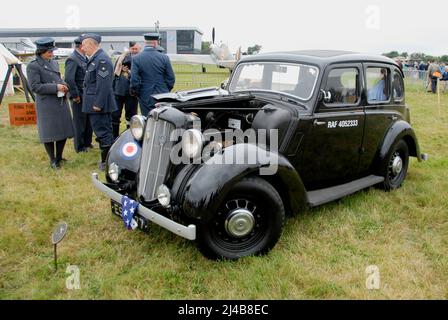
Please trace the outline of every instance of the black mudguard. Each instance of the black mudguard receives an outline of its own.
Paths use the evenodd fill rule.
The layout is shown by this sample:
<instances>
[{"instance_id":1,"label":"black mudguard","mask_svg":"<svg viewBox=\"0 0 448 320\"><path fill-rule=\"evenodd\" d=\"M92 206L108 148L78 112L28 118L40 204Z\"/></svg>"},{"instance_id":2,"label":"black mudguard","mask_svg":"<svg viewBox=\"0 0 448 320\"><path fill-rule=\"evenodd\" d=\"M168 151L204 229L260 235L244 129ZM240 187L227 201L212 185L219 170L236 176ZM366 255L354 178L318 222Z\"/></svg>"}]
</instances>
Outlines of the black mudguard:
<instances>
[{"instance_id":1,"label":"black mudguard","mask_svg":"<svg viewBox=\"0 0 448 320\"><path fill-rule=\"evenodd\" d=\"M190 218L205 221L210 221L218 209L225 197L232 187L236 183L245 177L251 175L257 175L273 184L283 199L285 207L290 209L293 212L297 212L306 205L307 201L306 191L300 177L297 172L287 159L276 153L268 152L255 145L247 144L238 144L227 148L220 154L216 155L206 162L200 165L190 177L185 187L183 196L177 198L182 199L182 208L185 215ZM271 175L260 175L260 169L267 169L270 165L268 159L276 159L278 164L275 174ZM216 164L229 153L237 154L238 164ZM258 152L263 152L268 156L263 159L257 159L251 163L248 161L241 161L244 156L246 160L248 154L253 154Z\"/></svg>"},{"instance_id":2,"label":"black mudguard","mask_svg":"<svg viewBox=\"0 0 448 320\"><path fill-rule=\"evenodd\" d=\"M422 161L422 157L420 152L420 148L414 131L409 123L405 121L401 120L396 122L390 127L386 133L385 137L377 154L377 158L375 163L380 164L382 163L388 154L391 148L395 143L401 139L405 140L409 147L409 154L414 157L418 158L418 161Z\"/></svg>"},{"instance_id":3,"label":"black mudguard","mask_svg":"<svg viewBox=\"0 0 448 320\"><path fill-rule=\"evenodd\" d=\"M125 130L116 140L112 146L109 152L107 160L107 169L111 163L116 163L121 169L125 169L135 173L139 171L142 150L140 142L136 141L129 130ZM126 144L131 144L136 146L137 150L136 154L131 156L125 152L124 148L126 147Z\"/></svg>"}]
</instances>

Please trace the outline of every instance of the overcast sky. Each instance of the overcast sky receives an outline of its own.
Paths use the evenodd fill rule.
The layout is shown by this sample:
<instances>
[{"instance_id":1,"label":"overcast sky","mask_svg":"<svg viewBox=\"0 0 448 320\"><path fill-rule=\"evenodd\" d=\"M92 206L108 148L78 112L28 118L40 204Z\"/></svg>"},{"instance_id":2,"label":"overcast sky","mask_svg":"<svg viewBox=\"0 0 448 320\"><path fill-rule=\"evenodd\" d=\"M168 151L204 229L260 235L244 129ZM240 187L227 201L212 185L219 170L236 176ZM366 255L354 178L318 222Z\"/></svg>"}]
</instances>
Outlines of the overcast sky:
<instances>
[{"instance_id":1,"label":"overcast sky","mask_svg":"<svg viewBox=\"0 0 448 320\"><path fill-rule=\"evenodd\" d=\"M406 0L344 0L339 1L321 0L313 0L304 2L296 0L233 0L215 1L211 0L113 1L73 0L53 2L47 1L20 0L18 8L0 11L0 28L41 28L54 27L61 28L115 27L144 27L153 28L155 21L160 20L160 27L197 27L204 32L203 40L211 40L211 29L216 26L216 41L227 43L233 52L241 45L244 51L249 45L260 44L263 48L263 52L306 49L336 49L365 52L378 53L393 50L412 52L423 52L435 55L448 54L448 0L421 1L417 2ZM3 2L2 7L7 5Z\"/></svg>"}]
</instances>

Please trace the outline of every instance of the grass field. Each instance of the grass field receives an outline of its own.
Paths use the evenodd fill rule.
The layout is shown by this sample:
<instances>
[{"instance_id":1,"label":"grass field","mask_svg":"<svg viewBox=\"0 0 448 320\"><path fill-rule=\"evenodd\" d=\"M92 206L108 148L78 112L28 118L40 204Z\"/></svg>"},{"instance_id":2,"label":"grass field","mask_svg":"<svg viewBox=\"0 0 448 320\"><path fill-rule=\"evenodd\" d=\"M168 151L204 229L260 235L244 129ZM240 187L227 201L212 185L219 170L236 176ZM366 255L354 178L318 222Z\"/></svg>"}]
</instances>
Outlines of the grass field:
<instances>
[{"instance_id":1,"label":"grass field","mask_svg":"<svg viewBox=\"0 0 448 320\"><path fill-rule=\"evenodd\" d=\"M206 260L192 244L156 226L147 234L126 231L119 219L111 216L109 202L95 190L90 181L90 173L96 170L99 157L98 148L87 154L75 154L71 140L64 156L70 160L60 171L51 171L43 146L38 141L35 127L10 128L6 104L20 97L6 98L0 110L0 299L301 299L306 298L395 299L448 298L448 149L448 93L442 97L442 113L438 115L436 96L424 92L419 88L409 88L407 98L414 126L423 152L429 153L431 159L426 163L411 162L408 177L403 187L391 193L370 189L287 219L283 235L274 250L267 256L246 258L235 262ZM59 221L68 221L68 234L59 248L59 271L53 271L53 251L49 235ZM380 290L366 290L366 269L369 265L378 265L381 278ZM80 290L67 290L65 269L69 265L77 265L80 271ZM204 83L220 83L226 75L215 73L204 78Z\"/></svg>"}]
</instances>

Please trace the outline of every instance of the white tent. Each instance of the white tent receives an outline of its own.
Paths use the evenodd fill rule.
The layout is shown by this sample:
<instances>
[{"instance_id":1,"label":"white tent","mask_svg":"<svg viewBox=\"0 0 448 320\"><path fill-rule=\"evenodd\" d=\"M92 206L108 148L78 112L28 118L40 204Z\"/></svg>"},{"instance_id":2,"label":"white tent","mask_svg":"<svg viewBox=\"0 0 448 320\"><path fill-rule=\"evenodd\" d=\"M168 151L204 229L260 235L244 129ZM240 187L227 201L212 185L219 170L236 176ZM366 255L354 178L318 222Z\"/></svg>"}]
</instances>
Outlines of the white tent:
<instances>
[{"instance_id":1,"label":"white tent","mask_svg":"<svg viewBox=\"0 0 448 320\"><path fill-rule=\"evenodd\" d=\"M17 58L13 55L5 48L3 44L0 44L0 89L3 86L6 75L7 75L8 67L10 64L19 63ZM5 95L10 96L10 95L14 95L13 76L11 73L6 89L5 94Z\"/></svg>"},{"instance_id":2,"label":"white tent","mask_svg":"<svg viewBox=\"0 0 448 320\"><path fill-rule=\"evenodd\" d=\"M4 96L3 92L7 95L14 95L13 72L14 69L20 78L21 82L27 101L30 102L29 95L34 99L34 95L30 91L29 85L26 78L26 69L24 64L4 46L5 45L0 44L0 102L2 102ZM5 79L8 74L8 69L11 74L4 89L3 86L6 80Z\"/></svg>"}]
</instances>

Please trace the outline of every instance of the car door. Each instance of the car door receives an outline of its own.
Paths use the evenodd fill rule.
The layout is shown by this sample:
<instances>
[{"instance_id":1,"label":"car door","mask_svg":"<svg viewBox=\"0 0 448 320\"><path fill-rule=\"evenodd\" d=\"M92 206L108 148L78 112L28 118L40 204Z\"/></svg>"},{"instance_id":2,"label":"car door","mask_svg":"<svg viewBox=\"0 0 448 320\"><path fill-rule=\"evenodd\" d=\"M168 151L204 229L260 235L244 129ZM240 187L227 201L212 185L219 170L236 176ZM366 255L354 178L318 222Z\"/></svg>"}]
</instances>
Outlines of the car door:
<instances>
[{"instance_id":1,"label":"car door","mask_svg":"<svg viewBox=\"0 0 448 320\"><path fill-rule=\"evenodd\" d=\"M404 89L403 82L400 71L391 65L375 63L364 63L366 105L365 108L366 117L365 122L365 132L363 140L362 151L359 168L361 174L366 175L371 171L372 163L389 127L396 121L403 118L404 100ZM392 83L393 79L395 84L394 90L392 90Z\"/></svg>"},{"instance_id":2,"label":"car door","mask_svg":"<svg viewBox=\"0 0 448 320\"><path fill-rule=\"evenodd\" d=\"M363 75L362 64L358 63L332 65L327 68L323 78L321 87L327 94L327 98L317 102L312 119L312 128L305 138L305 144L302 165L300 170L304 183L308 190L312 190L336 185L357 177L361 145L363 140L364 120L364 107L362 102L363 82ZM328 94L331 93L331 99Z\"/></svg>"}]
</instances>

